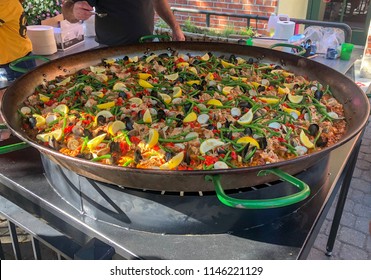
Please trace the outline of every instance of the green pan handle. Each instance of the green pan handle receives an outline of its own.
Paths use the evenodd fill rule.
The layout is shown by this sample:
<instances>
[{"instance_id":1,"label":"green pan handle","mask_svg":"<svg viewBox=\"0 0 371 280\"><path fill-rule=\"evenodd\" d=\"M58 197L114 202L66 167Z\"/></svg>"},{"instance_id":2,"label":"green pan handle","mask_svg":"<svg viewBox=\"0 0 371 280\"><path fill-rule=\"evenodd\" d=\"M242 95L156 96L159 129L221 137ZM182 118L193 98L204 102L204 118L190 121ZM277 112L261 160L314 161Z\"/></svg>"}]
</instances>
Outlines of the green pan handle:
<instances>
[{"instance_id":1,"label":"green pan handle","mask_svg":"<svg viewBox=\"0 0 371 280\"><path fill-rule=\"evenodd\" d=\"M19 142L14 144L3 146L0 147L0 155L23 149L29 147L29 144L25 142Z\"/></svg>"},{"instance_id":2,"label":"green pan handle","mask_svg":"<svg viewBox=\"0 0 371 280\"><path fill-rule=\"evenodd\" d=\"M161 35L153 34L155 35L150 35L142 36L139 40L140 43L142 43L146 41L147 40L152 40L158 38L158 39L171 40L171 37L168 35Z\"/></svg>"},{"instance_id":3,"label":"green pan handle","mask_svg":"<svg viewBox=\"0 0 371 280\"><path fill-rule=\"evenodd\" d=\"M287 47L295 49L298 51L297 55L302 56L306 53L306 50L301 46L294 45L285 43L277 43L270 46L271 49L278 47Z\"/></svg>"},{"instance_id":4,"label":"green pan handle","mask_svg":"<svg viewBox=\"0 0 371 280\"><path fill-rule=\"evenodd\" d=\"M23 68L16 66L17 64L21 62L30 60L37 59L43 60L47 62L51 60L43 56L33 55L29 55L31 56L26 56L13 61L13 62L10 63L9 66L10 69L17 72L24 73L28 72L28 69Z\"/></svg>"},{"instance_id":5,"label":"green pan handle","mask_svg":"<svg viewBox=\"0 0 371 280\"><path fill-rule=\"evenodd\" d=\"M269 174L273 174L297 187L300 191L294 194L282 197L269 199L253 200L249 200L237 199L226 195L221 185L220 180L220 175L206 176L204 180L212 181L214 185L216 193L218 198L224 205L235 208L250 209L265 209L282 207L294 204L299 202L307 198L310 194L310 190L309 186L305 183L294 177L278 169L270 169L268 170L263 170L258 173L258 176L264 176Z\"/></svg>"},{"instance_id":6,"label":"green pan handle","mask_svg":"<svg viewBox=\"0 0 371 280\"><path fill-rule=\"evenodd\" d=\"M0 123L0 130L2 130L7 129L7 128L6 124L2 123Z\"/></svg>"}]
</instances>

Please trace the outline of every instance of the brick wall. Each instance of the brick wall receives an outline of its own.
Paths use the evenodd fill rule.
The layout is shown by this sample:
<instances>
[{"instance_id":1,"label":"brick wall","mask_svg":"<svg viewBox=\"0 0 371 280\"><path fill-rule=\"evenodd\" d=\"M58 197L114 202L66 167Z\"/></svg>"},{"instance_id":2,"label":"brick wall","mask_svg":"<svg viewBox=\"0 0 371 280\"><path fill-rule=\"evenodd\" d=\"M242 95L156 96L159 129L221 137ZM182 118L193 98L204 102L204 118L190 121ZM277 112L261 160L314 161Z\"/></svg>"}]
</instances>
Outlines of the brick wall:
<instances>
[{"instance_id":1,"label":"brick wall","mask_svg":"<svg viewBox=\"0 0 371 280\"><path fill-rule=\"evenodd\" d=\"M225 12L237 14L251 14L263 16L270 16L270 14L276 12L276 8L278 5L278 0L206 0L202 1L188 0L168 0L170 7L176 7L189 8L222 12ZM212 28L221 29L232 26L236 29L247 27L247 23L246 19L236 18L231 17L211 16L210 19L210 24ZM174 12L178 21L182 24L185 20L190 19L192 23L198 26L205 27L206 25L206 17L207 16L193 13ZM258 29L260 33L265 33L266 26L267 22L263 21L259 21L257 24ZM256 27L256 22L252 20L250 23L252 27Z\"/></svg>"}]
</instances>

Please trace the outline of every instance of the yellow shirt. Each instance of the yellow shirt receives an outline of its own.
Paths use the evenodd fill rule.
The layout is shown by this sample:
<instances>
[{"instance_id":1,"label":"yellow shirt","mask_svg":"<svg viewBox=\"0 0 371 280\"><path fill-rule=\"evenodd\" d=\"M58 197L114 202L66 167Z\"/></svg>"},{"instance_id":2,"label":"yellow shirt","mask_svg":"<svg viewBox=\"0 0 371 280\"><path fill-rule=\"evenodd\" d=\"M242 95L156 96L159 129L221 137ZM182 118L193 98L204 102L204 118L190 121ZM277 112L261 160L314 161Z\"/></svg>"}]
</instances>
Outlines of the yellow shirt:
<instances>
[{"instance_id":1,"label":"yellow shirt","mask_svg":"<svg viewBox=\"0 0 371 280\"><path fill-rule=\"evenodd\" d=\"M0 64L6 64L14 60L24 56L28 54L32 49L32 44L30 40L25 33L27 32L26 25L26 20L23 8L19 1L20 0L0 0Z\"/></svg>"}]
</instances>

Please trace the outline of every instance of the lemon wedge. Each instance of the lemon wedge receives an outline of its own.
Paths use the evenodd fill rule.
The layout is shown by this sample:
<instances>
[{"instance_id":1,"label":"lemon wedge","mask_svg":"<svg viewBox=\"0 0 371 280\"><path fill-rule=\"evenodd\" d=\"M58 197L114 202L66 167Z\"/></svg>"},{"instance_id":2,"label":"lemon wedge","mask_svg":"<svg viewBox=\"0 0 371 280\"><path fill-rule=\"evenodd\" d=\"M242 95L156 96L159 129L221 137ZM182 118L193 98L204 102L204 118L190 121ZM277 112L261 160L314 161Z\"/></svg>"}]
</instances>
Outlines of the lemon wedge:
<instances>
[{"instance_id":1,"label":"lemon wedge","mask_svg":"<svg viewBox=\"0 0 371 280\"><path fill-rule=\"evenodd\" d=\"M259 150L260 146L257 140L249 136L245 136L240 138L237 140L237 143L244 144L249 144L258 148Z\"/></svg>"},{"instance_id":2,"label":"lemon wedge","mask_svg":"<svg viewBox=\"0 0 371 280\"><path fill-rule=\"evenodd\" d=\"M147 73L138 73L138 78L143 80L147 80L148 78L152 77L152 75Z\"/></svg>"},{"instance_id":3,"label":"lemon wedge","mask_svg":"<svg viewBox=\"0 0 371 280\"><path fill-rule=\"evenodd\" d=\"M238 57L236 58L237 62L238 65L242 64L246 62L246 60L240 57Z\"/></svg>"},{"instance_id":4,"label":"lemon wedge","mask_svg":"<svg viewBox=\"0 0 371 280\"><path fill-rule=\"evenodd\" d=\"M104 93L100 91L95 91L91 92L91 95L101 98L105 97L104 96Z\"/></svg>"},{"instance_id":5,"label":"lemon wedge","mask_svg":"<svg viewBox=\"0 0 371 280\"><path fill-rule=\"evenodd\" d=\"M258 88L261 84L257 82L252 81L251 84L256 88Z\"/></svg>"},{"instance_id":6,"label":"lemon wedge","mask_svg":"<svg viewBox=\"0 0 371 280\"><path fill-rule=\"evenodd\" d=\"M303 145L308 148L314 148L314 144L310 141L308 136L307 136L303 130L301 130L300 135L300 140Z\"/></svg>"},{"instance_id":7,"label":"lemon wedge","mask_svg":"<svg viewBox=\"0 0 371 280\"><path fill-rule=\"evenodd\" d=\"M56 129L56 130L46 133L39 134L35 137L39 140L44 142L48 142L50 140L54 138L54 139L58 141L62 139L63 133L62 129Z\"/></svg>"},{"instance_id":8,"label":"lemon wedge","mask_svg":"<svg viewBox=\"0 0 371 280\"><path fill-rule=\"evenodd\" d=\"M222 102L220 100L216 99L210 99L209 101L208 99L207 105L211 106L215 106L218 107L223 106Z\"/></svg>"},{"instance_id":9,"label":"lemon wedge","mask_svg":"<svg viewBox=\"0 0 371 280\"><path fill-rule=\"evenodd\" d=\"M106 69L104 68L106 67L98 66L90 66L91 73L92 72L96 74L99 74L104 73Z\"/></svg>"},{"instance_id":10,"label":"lemon wedge","mask_svg":"<svg viewBox=\"0 0 371 280\"><path fill-rule=\"evenodd\" d=\"M117 61L113 58L107 58L109 59L105 59L104 62L109 65L111 65L115 63Z\"/></svg>"},{"instance_id":11,"label":"lemon wedge","mask_svg":"<svg viewBox=\"0 0 371 280\"><path fill-rule=\"evenodd\" d=\"M196 68L194 67L189 67L188 70L189 71L196 75L198 75L198 72Z\"/></svg>"},{"instance_id":12,"label":"lemon wedge","mask_svg":"<svg viewBox=\"0 0 371 280\"><path fill-rule=\"evenodd\" d=\"M158 55L154 54L149 56L146 58L146 63L148 63L152 61L155 57L158 57L156 56Z\"/></svg>"},{"instance_id":13,"label":"lemon wedge","mask_svg":"<svg viewBox=\"0 0 371 280\"><path fill-rule=\"evenodd\" d=\"M280 99L272 97L259 97L259 100L265 103L270 104L277 104L280 100Z\"/></svg>"},{"instance_id":14,"label":"lemon wedge","mask_svg":"<svg viewBox=\"0 0 371 280\"><path fill-rule=\"evenodd\" d=\"M58 112L59 113L68 114L69 110L68 106L65 104L59 104L54 110Z\"/></svg>"},{"instance_id":15,"label":"lemon wedge","mask_svg":"<svg viewBox=\"0 0 371 280\"><path fill-rule=\"evenodd\" d=\"M152 123L152 119L151 114L149 109L147 109L143 115L143 122L146 123Z\"/></svg>"},{"instance_id":16,"label":"lemon wedge","mask_svg":"<svg viewBox=\"0 0 371 280\"><path fill-rule=\"evenodd\" d=\"M121 82L118 82L114 84L113 89L113 90L118 91L128 90L127 89L127 88L125 84Z\"/></svg>"},{"instance_id":17,"label":"lemon wedge","mask_svg":"<svg viewBox=\"0 0 371 280\"><path fill-rule=\"evenodd\" d=\"M167 75L164 75L164 78L170 81L174 81L178 79L179 77L179 76L178 72L175 73Z\"/></svg>"},{"instance_id":18,"label":"lemon wedge","mask_svg":"<svg viewBox=\"0 0 371 280\"><path fill-rule=\"evenodd\" d=\"M115 102L113 101L109 101L111 102L108 102L100 104L97 105L97 108L101 110L107 109L111 108L115 106Z\"/></svg>"},{"instance_id":19,"label":"lemon wedge","mask_svg":"<svg viewBox=\"0 0 371 280\"><path fill-rule=\"evenodd\" d=\"M38 114L33 114L33 116L36 120L36 127L38 128L46 124L46 121L44 117Z\"/></svg>"},{"instance_id":20,"label":"lemon wedge","mask_svg":"<svg viewBox=\"0 0 371 280\"><path fill-rule=\"evenodd\" d=\"M161 165L160 168L161 169L173 169L177 167L183 160L184 158L184 152L182 151L176 155L167 162Z\"/></svg>"},{"instance_id":21,"label":"lemon wedge","mask_svg":"<svg viewBox=\"0 0 371 280\"><path fill-rule=\"evenodd\" d=\"M142 79L138 79L140 80L138 82L141 87L146 88L153 88L153 85L146 81Z\"/></svg>"},{"instance_id":22,"label":"lemon wedge","mask_svg":"<svg viewBox=\"0 0 371 280\"><path fill-rule=\"evenodd\" d=\"M234 64L227 62L223 60L221 60L221 63L224 68L230 68L236 66Z\"/></svg>"},{"instance_id":23,"label":"lemon wedge","mask_svg":"<svg viewBox=\"0 0 371 280\"><path fill-rule=\"evenodd\" d=\"M43 94L39 94L39 99L43 102L48 102L50 99L51 98Z\"/></svg>"},{"instance_id":24,"label":"lemon wedge","mask_svg":"<svg viewBox=\"0 0 371 280\"><path fill-rule=\"evenodd\" d=\"M173 90L173 97L176 98L177 98L182 96L182 89L179 87L174 87Z\"/></svg>"},{"instance_id":25,"label":"lemon wedge","mask_svg":"<svg viewBox=\"0 0 371 280\"><path fill-rule=\"evenodd\" d=\"M227 86L223 88L222 91L223 94L226 95L230 94L230 93L233 88L232 86Z\"/></svg>"},{"instance_id":26,"label":"lemon wedge","mask_svg":"<svg viewBox=\"0 0 371 280\"><path fill-rule=\"evenodd\" d=\"M58 83L55 84L58 86L63 86L70 82L71 81L71 77L67 77L67 78Z\"/></svg>"},{"instance_id":27,"label":"lemon wedge","mask_svg":"<svg viewBox=\"0 0 371 280\"><path fill-rule=\"evenodd\" d=\"M297 116L298 118L301 114L299 110L298 112L298 110L285 107L282 109L287 113L291 115L294 114L298 115Z\"/></svg>"},{"instance_id":28,"label":"lemon wedge","mask_svg":"<svg viewBox=\"0 0 371 280\"><path fill-rule=\"evenodd\" d=\"M249 124L252 122L253 118L254 114L253 116L253 112L254 111L250 110L248 112L241 116L239 120L237 120L237 124L238 123L242 125Z\"/></svg>"},{"instance_id":29,"label":"lemon wedge","mask_svg":"<svg viewBox=\"0 0 371 280\"><path fill-rule=\"evenodd\" d=\"M286 87L278 87L278 94L279 94L283 95L288 94L290 93L290 89Z\"/></svg>"},{"instance_id":30,"label":"lemon wedge","mask_svg":"<svg viewBox=\"0 0 371 280\"><path fill-rule=\"evenodd\" d=\"M115 136L117 133L118 132L125 129L126 128L126 124L123 122L119 120L117 120L115 121L109 125L107 130L108 130L109 133L113 136Z\"/></svg>"},{"instance_id":31,"label":"lemon wedge","mask_svg":"<svg viewBox=\"0 0 371 280\"><path fill-rule=\"evenodd\" d=\"M214 74L210 72L210 73L207 74L205 78L205 79L209 81L214 80Z\"/></svg>"},{"instance_id":32,"label":"lemon wedge","mask_svg":"<svg viewBox=\"0 0 371 280\"><path fill-rule=\"evenodd\" d=\"M189 113L183 120L183 124L184 123L192 122L197 120L197 114L194 112Z\"/></svg>"},{"instance_id":33,"label":"lemon wedge","mask_svg":"<svg viewBox=\"0 0 371 280\"><path fill-rule=\"evenodd\" d=\"M161 98L166 104L170 104L172 99L168 94L160 93L158 94Z\"/></svg>"},{"instance_id":34,"label":"lemon wedge","mask_svg":"<svg viewBox=\"0 0 371 280\"><path fill-rule=\"evenodd\" d=\"M130 58L129 59L128 61L131 63L134 62L138 62L138 58L139 60L138 56L135 56Z\"/></svg>"},{"instance_id":35,"label":"lemon wedge","mask_svg":"<svg viewBox=\"0 0 371 280\"><path fill-rule=\"evenodd\" d=\"M147 145L147 149L148 147L149 149L154 147L158 142L159 137L159 133L158 130L154 129L150 129L149 132L149 137Z\"/></svg>"},{"instance_id":36,"label":"lemon wedge","mask_svg":"<svg viewBox=\"0 0 371 280\"><path fill-rule=\"evenodd\" d=\"M98 80L102 81L103 82L107 82L108 80L108 76L106 74L100 73L101 74L96 74Z\"/></svg>"},{"instance_id":37,"label":"lemon wedge","mask_svg":"<svg viewBox=\"0 0 371 280\"><path fill-rule=\"evenodd\" d=\"M301 103L302 99L303 101L303 96L301 95L296 95L288 94L288 97L289 101L296 104Z\"/></svg>"},{"instance_id":38,"label":"lemon wedge","mask_svg":"<svg viewBox=\"0 0 371 280\"><path fill-rule=\"evenodd\" d=\"M227 144L217 139L211 138L202 142L200 146L200 150L201 154L204 154L208 152L209 151L221 146Z\"/></svg>"},{"instance_id":39,"label":"lemon wedge","mask_svg":"<svg viewBox=\"0 0 371 280\"><path fill-rule=\"evenodd\" d=\"M177 64L176 67L179 68L184 68L189 66L189 63L187 62L181 62Z\"/></svg>"},{"instance_id":40,"label":"lemon wedge","mask_svg":"<svg viewBox=\"0 0 371 280\"><path fill-rule=\"evenodd\" d=\"M141 105L143 102L141 98L135 97L133 97L129 99L129 102L137 105Z\"/></svg>"},{"instance_id":41,"label":"lemon wedge","mask_svg":"<svg viewBox=\"0 0 371 280\"><path fill-rule=\"evenodd\" d=\"M189 80L191 81L187 81L186 83L191 86L194 84L200 85L201 84L200 80Z\"/></svg>"},{"instance_id":42,"label":"lemon wedge","mask_svg":"<svg viewBox=\"0 0 371 280\"><path fill-rule=\"evenodd\" d=\"M210 58L209 54L207 53L205 53L202 57L201 55L201 60L204 61L208 61Z\"/></svg>"},{"instance_id":43,"label":"lemon wedge","mask_svg":"<svg viewBox=\"0 0 371 280\"><path fill-rule=\"evenodd\" d=\"M105 138L107 134L105 133L99 135L87 142L87 146L90 150L94 150Z\"/></svg>"}]
</instances>

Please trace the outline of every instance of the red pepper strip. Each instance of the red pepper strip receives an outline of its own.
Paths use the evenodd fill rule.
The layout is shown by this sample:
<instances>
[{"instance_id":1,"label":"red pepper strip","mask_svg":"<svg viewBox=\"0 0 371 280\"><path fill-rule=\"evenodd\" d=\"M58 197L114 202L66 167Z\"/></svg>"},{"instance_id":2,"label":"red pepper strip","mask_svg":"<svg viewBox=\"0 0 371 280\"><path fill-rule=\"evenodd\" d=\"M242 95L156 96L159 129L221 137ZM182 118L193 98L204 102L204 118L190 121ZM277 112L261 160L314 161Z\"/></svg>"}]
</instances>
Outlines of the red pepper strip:
<instances>
[{"instance_id":1,"label":"red pepper strip","mask_svg":"<svg viewBox=\"0 0 371 280\"><path fill-rule=\"evenodd\" d=\"M130 139L131 142L135 144L137 144L141 141L140 140L139 138L135 136L131 136Z\"/></svg>"},{"instance_id":2,"label":"red pepper strip","mask_svg":"<svg viewBox=\"0 0 371 280\"><path fill-rule=\"evenodd\" d=\"M210 156L205 156L204 159L205 157L205 162L204 160L205 165L207 165L208 166L213 164L219 160L219 158L218 157Z\"/></svg>"},{"instance_id":3,"label":"red pepper strip","mask_svg":"<svg viewBox=\"0 0 371 280\"><path fill-rule=\"evenodd\" d=\"M232 159L236 160L237 158L238 157L236 152L234 151L232 151L231 154L230 153Z\"/></svg>"},{"instance_id":4,"label":"red pepper strip","mask_svg":"<svg viewBox=\"0 0 371 280\"><path fill-rule=\"evenodd\" d=\"M120 148L121 152L123 155L127 153L130 149L129 145L125 142L120 142Z\"/></svg>"},{"instance_id":5,"label":"red pepper strip","mask_svg":"<svg viewBox=\"0 0 371 280\"><path fill-rule=\"evenodd\" d=\"M74 126L75 125L71 125L71 126L66 127L63 132L65 133L63 134L67 134L71 133Z\"/></svg>"}]
</instances>

